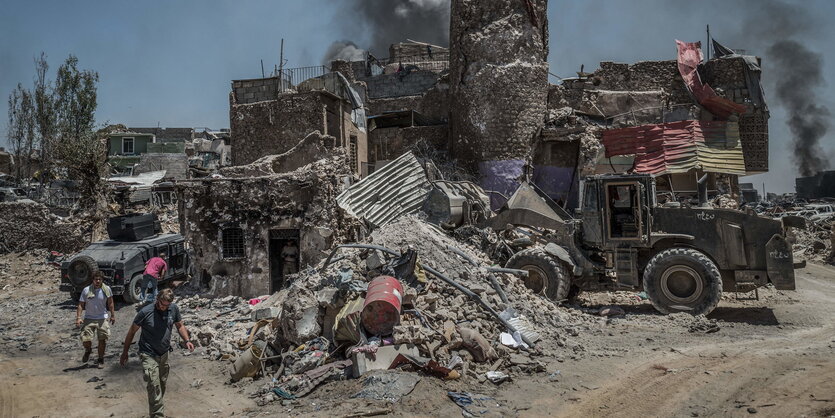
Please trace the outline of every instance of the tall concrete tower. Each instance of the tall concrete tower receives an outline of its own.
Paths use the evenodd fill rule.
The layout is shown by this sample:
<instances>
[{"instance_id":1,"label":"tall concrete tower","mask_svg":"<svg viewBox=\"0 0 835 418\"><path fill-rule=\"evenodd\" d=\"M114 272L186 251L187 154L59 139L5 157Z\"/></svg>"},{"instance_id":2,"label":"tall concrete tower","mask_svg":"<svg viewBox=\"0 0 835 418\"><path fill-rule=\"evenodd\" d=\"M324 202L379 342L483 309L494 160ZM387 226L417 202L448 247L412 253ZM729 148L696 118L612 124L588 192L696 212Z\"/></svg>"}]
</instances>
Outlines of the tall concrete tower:
<instances>
[{"instance_id":1,"label":"tall concrete tower","mask_svg":"<svg viewBox=\"0 0 835 418\"><path fill-rule=\"evenodd\" d=\"M450 55L450 125L453 156L478 172L480 185L487 189L508 193L515 190L531 145L545 118L548 86L548 51L547 0L451 0Z\"/></svg>"}]
</instances>

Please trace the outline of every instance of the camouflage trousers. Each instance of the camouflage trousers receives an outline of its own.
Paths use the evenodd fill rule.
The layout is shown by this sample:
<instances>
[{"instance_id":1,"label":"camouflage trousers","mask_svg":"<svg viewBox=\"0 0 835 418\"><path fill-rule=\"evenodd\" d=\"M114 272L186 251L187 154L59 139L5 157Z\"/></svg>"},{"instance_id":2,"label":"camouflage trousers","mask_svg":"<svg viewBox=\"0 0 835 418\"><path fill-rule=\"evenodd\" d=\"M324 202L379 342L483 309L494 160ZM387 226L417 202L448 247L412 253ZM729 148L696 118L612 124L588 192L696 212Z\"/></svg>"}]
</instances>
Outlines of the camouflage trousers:
<instances>
[{"instance_id":1,"label":"camouflage trousers","mask_svg":"<svg viewBox=\"0 0 835 418\"><path fill-rule=\"evenodd\" d=\"M154 356L144 353L140 353L140 358L147 387L148 396L149 414L150 417L164 417L164 409L163 398L165 393L167 377L169 373L168 356L168 352L161 356Z\"/></svg>"}]
</instances>

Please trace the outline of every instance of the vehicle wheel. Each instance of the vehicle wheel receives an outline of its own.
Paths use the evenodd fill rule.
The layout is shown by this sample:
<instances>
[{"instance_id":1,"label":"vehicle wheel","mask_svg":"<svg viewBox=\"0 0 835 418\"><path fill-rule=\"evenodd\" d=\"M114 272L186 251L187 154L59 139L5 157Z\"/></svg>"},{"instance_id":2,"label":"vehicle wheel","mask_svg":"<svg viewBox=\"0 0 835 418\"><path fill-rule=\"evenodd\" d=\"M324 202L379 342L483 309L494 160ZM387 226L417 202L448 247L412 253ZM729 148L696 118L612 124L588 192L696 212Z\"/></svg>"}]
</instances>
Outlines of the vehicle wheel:
<instances>
[{"instance_id":1,"label":"vehicle wheel","mask_svg":"<svg viewBox=\"0 0 835 418\"><path fill-rule=\"evenodd\" d=\"M714 309L720 300L722 289L722 283L719 271L715 264L704 254L696 250L687 248L670 248L655 255L646 266L643 277L644 289L655 309L662 313L686 312L695 315L708 314Z\"/></svg>"},{"instance_id":2,"label":"vehicle wheel","mask_svg":"<svg viewBox=\"0 0 835 418\"><path fill-rule=\"evenodd\" d=\"M126 286L123 294L123 298L126 303L131 304L136 303L141 301L141 288L144 284L143 275L142 273L138 273L133 276Z\"/></svg>"},{"instance_id":3,"label":"vehicle wheel","mask_svg":"<svg viewBox=\"0 0 835 418\"><path fill-rule=\"evenodd\" d=\"M76 287L83 287L89 285L92 281L93 274L99 270L96 261L91 257L84 255L82 255L77 257L69 264L67 273L70 280Z\"/></svg>"},{"instance_id":4,"label":"vehicle wheel","mask_svg":"<svg viewBox=\"0 0 835 418\"><path fill-rule=\"evenodd\" d=\"M530 248L514 254L508 261L506 268L520 269L528 271L528 277L523 279L526 286L535 293L544 295L550 299L559 302L567 299L571 283L570 275L561 261L545 252L543 248Z\"/></svg>"}]
</instances>

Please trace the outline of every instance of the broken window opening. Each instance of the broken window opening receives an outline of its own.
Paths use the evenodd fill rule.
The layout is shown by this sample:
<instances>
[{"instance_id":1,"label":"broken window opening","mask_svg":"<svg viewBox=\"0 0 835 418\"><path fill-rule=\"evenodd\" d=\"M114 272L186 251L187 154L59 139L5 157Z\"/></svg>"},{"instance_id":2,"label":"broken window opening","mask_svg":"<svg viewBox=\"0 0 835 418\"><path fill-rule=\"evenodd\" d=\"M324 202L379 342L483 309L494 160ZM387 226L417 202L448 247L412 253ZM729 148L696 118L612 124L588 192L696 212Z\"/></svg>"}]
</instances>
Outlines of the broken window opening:
<instances>
[{"instance_id":1,"label":"broken window opening","mask_svg":"<svg viewBox=\"0 0 835 418\"><path fill-rule=\"evenodd\" d=\"M244 238L243 229L240 227L234 226L236 227L226 227L221 230L221 239L222 243L221 250L221 258L226 259L233 259L242 258L245 256L244 245Z\"/></svg>"}]
</instances>

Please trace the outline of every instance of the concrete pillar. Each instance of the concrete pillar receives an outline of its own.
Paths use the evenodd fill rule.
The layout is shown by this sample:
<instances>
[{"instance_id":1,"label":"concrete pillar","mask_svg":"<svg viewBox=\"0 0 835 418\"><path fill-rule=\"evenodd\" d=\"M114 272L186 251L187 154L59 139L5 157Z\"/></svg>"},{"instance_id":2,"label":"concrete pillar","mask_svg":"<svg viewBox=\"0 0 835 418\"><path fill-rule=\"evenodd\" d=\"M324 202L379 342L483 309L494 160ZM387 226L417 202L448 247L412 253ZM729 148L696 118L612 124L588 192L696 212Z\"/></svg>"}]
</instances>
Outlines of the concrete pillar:
<instances>
[{"instance_id":1,"label":"concrete pillar","mask_svg":"<svg viewBox=\"0 0 835 418\"><path fill-rule=\"evenodd\" d=\"M545 119L548 90L548 51L547 0L451 0L450 57L450 125L453 156L477 173L482 187L504 193L512 193L518 185L517 181L534 140Z\"/></svg>"}]
</instances>

